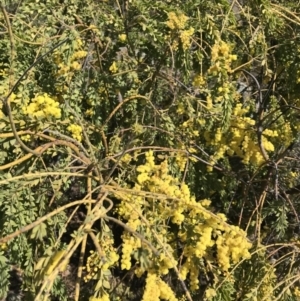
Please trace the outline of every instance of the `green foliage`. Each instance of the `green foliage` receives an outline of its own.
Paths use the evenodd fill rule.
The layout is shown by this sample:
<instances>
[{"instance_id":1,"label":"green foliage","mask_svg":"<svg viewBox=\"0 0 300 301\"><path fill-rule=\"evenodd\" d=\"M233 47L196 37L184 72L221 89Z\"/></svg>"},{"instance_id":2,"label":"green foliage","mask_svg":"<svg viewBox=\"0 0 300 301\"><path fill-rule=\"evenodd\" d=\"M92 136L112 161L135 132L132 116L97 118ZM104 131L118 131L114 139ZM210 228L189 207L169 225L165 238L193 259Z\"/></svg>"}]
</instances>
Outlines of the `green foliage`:
<instances>
[{"instance_id":1,"label":"green foliage","mask_svg":"<svg viewBox=\"0 0 300 301\"><path fill-rule=\"evenodd\" d=\"M2 282L1 287L0 294L1 298L4 298L6 296L9 289L9 267L7 263L7 259L4 255L4 253L5 252L1 251L0 257L1 275L0 273L1 284Z\"/></svg>"},{"instance_id":2,"label":"green foliage","mask_svg":"<svg viewBox=\"0 0 300 301\"><path fill-rule=\"evenodd\" d=\"M300 297L299 278L299 167L299 85L300 81L299 8L294 1L265 1L189 0L151 1L147 0L115 1L36 1L26 0L19 3L8 1L1 3L0 74L0 233L1 251L0 295L3 299L13 288L15 279L9 274L16 269L22 273L22 295L28 300L198 300L296 300Z\"/></svg>"}]
</instances>

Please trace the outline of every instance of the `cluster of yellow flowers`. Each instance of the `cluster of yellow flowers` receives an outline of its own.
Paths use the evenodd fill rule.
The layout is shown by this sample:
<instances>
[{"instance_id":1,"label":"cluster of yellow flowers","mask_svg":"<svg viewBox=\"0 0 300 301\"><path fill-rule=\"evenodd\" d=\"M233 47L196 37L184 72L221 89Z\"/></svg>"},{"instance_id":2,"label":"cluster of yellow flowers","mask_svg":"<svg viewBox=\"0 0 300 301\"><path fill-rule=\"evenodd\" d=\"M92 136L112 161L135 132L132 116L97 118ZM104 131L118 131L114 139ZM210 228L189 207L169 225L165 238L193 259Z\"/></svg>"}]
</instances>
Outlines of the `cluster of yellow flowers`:
<instances>
[{"instance_id":1,"label":"cluster of yellow flowers","mask_svg":"<svg viewBox=\"0 0 300 301\"><path fill-rule=\"evenodd\" d=\"M212 288L208 288L207 290L206 288L205 295L206 300L212 300L212 298L216 296L216 290Z\"/></svg>"},{"instance_id":2,"label":"cluster of yellow flowers","mask_svg":"<svg viewBox=\"0 0 300 301\"><path fill-rule=\"evenodd\" d=\"M137 179L138 185L142 185L148 189L146 190L156 193L163 193L169 197L180 198L186 199L190 197L190 193L188 188L186 184L179 185L179 180L175 178L169 174L169 168L168 161L164 160L161 164L155 164L155 159L153 151L150 151L145 154L146 163L137 167L137 172L139 172ZM178 157L179 161L183 159Z\"/></svg>"},{"instance_id":3,"label":"cluster of yellow flowers","mask_svg":"<svg viewBox=\"0 0 300 301\"><path fill-rule=\"evenodd\" d=\"M114 60L112 64L109 68L109 69L112 73L116 73L118 71L118 67L116 62Z\"/></svg>"},{"instance_id":4,"label":"cluster of yellow flowers","mask_svg":"<svg viewBox=\"0 0 300 301\"><path fill-rule=\"evenodd\" d=\"M232 71L231 66L233 61L237 59L236 55L232 54L230 45L219 39L212 47L211 54L211 66L208 71L208 75L216 80L215 89L207 91L206 108L211 115L217 112L215 122L219 122L217 117L219 113L225 114L219 109L231 107L231 109L227 111L230 115L228 119L230 122L227 130L224 130L220 125L215 125L214 130L210 129L204 131L204 137L206 141L206 145L212 147L213 153L210 158L207 170L212 172L214 164L226 156L232 156L236 155L241 158L243 163L247 165L250 164L256 166L263 164L265 160L258 142L257 127L255 117L253 117L254 107L250 103L247 107L239 102L241 96L238 94L234 83L229 76ZM269 154L275 151L275 146L281 146L288 147L294 139L294 133L299 127L299 122L294 122L286 121L278 107L278 100L270 98L270 110L273 112L272 117L276 122L272 124L270 128L263 129L261 140L263 149ZM196 88L203 88L207 86L205 77L200 74L195 76L193 84ZM178 107L177 113L182 114L188 111L181 103ZM192 134L193 123L189 121L184 122Z\"/></svg>"},{"instance_id":5,"label":"cluster of yellow flowers","mask_svg":"<svg viewBox=\"0 0 300 301\"><path fill-rule=\"evenodd\" d=\"M248 164L259 165L265 161L261 153L257 140L257 135L255 127L254 129L255 120L245 116L250 111L250 107L242 107L242 103L236 103L232 115L229 130L225 133L222 132L221 128L217 128L213 138L210 131L206 131L204 135L208 145L214 146L217 150L211 158L210 162L212 165L217 161L225 156L226 154L231 156L235 154L243 159L243 163ZM279 135L277 130L265 129L262 135L262 142L264 149L268 152L274 151L274 145L270 139L280 136Z\"/></svg>"},{"instance_id":6,"label":"cluster of yellow flowers","mask_svg":"<svg viewBox=\"0 0 300 301\"><path fill-rule=\"evenodd\" d=\"M106 271L113 266L114 266L119 259L119 255L118 255L113 247L113 241L107 241L102 245L103 251L102 249L103 254L100 255L99 253L92 250L90 252L91 255L88 257L86 265L84 269L87 273L85 277L84 276L84 281L87 282L91 280L92 279L98 279L98 278L100 271Z\"/></svg>"},{"instance_id":7,"label":"cluster of yellow flowers","mask_svg":"<svg viewBox=\"0 0 300 301\"><path fill-rule=\"evenodd\" d=\"M158 259L157 263L158 269L158 273L161 275L167 275L170 269L174 268L174 265L175 267L177 263L176 261L173 257L171 258L166 255L167 254L161 253Z\"/></svg>"},{"instance_id":8,"label":"cluster of yellow flowers","mask_svg":"<svg viewBox=\"0 0 300 301\"><path fill-rule=\"evenodd\" d=\"M158 282L157 275L155 274L148 273L146 281L146 285L142 301L146 301L150 300L154 301L158 300L159 301L160 293L159 289L158 288Z\"/></svg>"},{"instance_id":9,"label":"cluster of yellow flowers","mask_svg":"<svg viewBox=\"0 0 300 301\"><path fill-rule=\"evenodd\" d=\"M122 248L121 267L122 270L130 270L131 266L131 256L134 250L135 250L141 247L141 241L130 235L129 233L125 232L122 236L123 243Z\"/></svg>"},{"instance_id":10,"label":"cluster of yellow flowers","mask_svg":"<svg viewBox=\"0 0 300 301\"><path fill-rule=\"evenodd\" d=\"M237 55L231 54L231 50L229 45L225 42L221 40L218 40L213 46L211 52L211 59L212 65L209 70L209 73L216 75L220 72L224 70L228 71L226 72L231 72L231 63L237 59Z\"/></svg>"},{"instance_id":11,"label":"cluster of yellow flowers","mask_svg":"<svg viewBox=\"0 0 300 301\"><path fill-rule=\"evenodd\" d=\"M250 258L249 248L251 247L251 243L247 241L245 234L240 228L233 226L232 225L231 229L222 235L219 235L216 241L218 262L222 270L227 271L230 267L232 262L235 264L239 262L241 259L245 259Z\"/></svg>"},{"instance_id":12,"label":"cluster of yellow flowers","mask_svg":"<svg viewBox=\"0 0 300 301\"><path fill-rule=\"evenodd\" d=\"M231 46L220 39L217 39L217 42L212 46L211 55L211 66L205 76L201 73L195 75L193 81L193 85L195 89L204 90L207 95L205 107L210 115L217 116L215 120L219 123L218 117L220 113L225 114L222 108L232 108L232 103L235 103L239 99L240 95L237 93L235 84L230 77L232 62L237 59L236 55L231 54ZM231 141L229 137L232 133L226 133L225 137L221 128L215 128L215 137L211 137L213 131L211 129L203 131L208 146L212 146L215 148L215 152L211 157L209 163L211 165L206 168L211 172L214 164L226 154L233 155L235 152L230 145ZM185 114L190 117L180 126L183 132L193 139L200 136L199 125L203 128L207 120L203 119L198 112L195 123L195 113L192 118L191 116L195 111L191 104L193 101L190 97L186 102L182 101L177 104L177 113L181 115ZM215 89L208 89L208 78L215 81ZM176 19L169 24L172 27L176 28L176 24L180 21ZM267 139L263 141L269 150L272 148ZM248 121L254 125L255 121L250 118L242 117L245 118L245 122ZM170 19L174 20L174 16L172 13ZM240 145L237 141L237 147L240 148ZM231 111L230 110L226 112L231 115ZM260 154L260 152L256 152L255 155Z\"/></svg>"},{"instance_id":13,"label":"cluster of yellow flowers","mask_svg":"<svg viewBox=\"0 0 300 301\"><path fill-rule=\"evenodd\" d=\"M284 120L284 121L279 124L278 127L280 127L280 133L279 137L281 142L280 143L286 147L288 147L292 141L293 141L294 137L292 130L292 127L290 122ZM296 123L292 125L296 128L299 126L299 122L298 125Z\"/></svg>"},{"instance_id":14,"label":"cluster of yellow flowers","mask_svg":"<svg viewBox=\"0 0 300 301\"><path fill-rule=\"evenodd\" d=\"M276 270L273 266L269 264L265 264L263 268L263 270L266 272L259 288L259 299L262 300L270 301L274 300L274 290L276 285L277 277L275 273Z\"/></svg>"},{"instance_id":15,"label":"cluster of yellow flowers","mask_svg":"<svg viewBox=\"0 0 300 301\"><path fill-rule=\"evenodd\" d=\"M213 91L214 95L213 94L212 102L219 103L223 101L227 101L231 98L236 98L238 94L237 94L235 85L231 79L230 81L229 75L232 71L231 66L233 61L237 60L237 56L231 53L231 49L229 45L225 42L219 39L213 46L211 52L211 66L208 71L208 74L216 77L217 81L216 87L216 91Z\"/></svg>"},{"instance_id":16,"label":"cluster of yellow flowers","mask_svg":"<svg viewBox=\"0 0 300 301\"><path fill-rule=\"evenodd\" d=\"M52 117L56 118L60 118L61 116L61 110L59 107L59 103L48 95L49 94L45 93L41 95L37 95L30 101L32 102L23 108L23 112L28 116L40 119Z\"/></svg>"},{"instance_id":17,"label":"cluster of yellow flowers","mask_svg":"<svg viewBox=\"0 0 300 301\"><path fill-rule=\"evenodd\" d=\"M299 172L291 171L289 172L285 175L285 180L287 183L289 188L291 188L297 185L299 180Z\"/></svg>"},{"instance_id":18,"label":"cluster of yellow flowers","mask_svg":"<svg viewBox=\"0 0 300 301\"><path fill-rule=\"evenodd\" d=\"M185 50L189 49L190 45L190 41L192 36L193 36L194 32L194 28L190 27L189 29L185 30L181 30L180 33L180 38L182 45L183 50Z\"/></svg>"},{"instance_id":19,"label":"cluster of yellow flowers","mask_svg":"<svg viewBox=\"0 0 300 301\"><path fill-rule=\"evenodd\" d=\"M206 81L205 77L204 77L200 74L199 74L195 76L193 82L193 86L197 88L203 87L206 83Z\"/></svg>"},{"instance_id":20,"label":"cluster of yellow flowers","mask_svg":"<svg viewBox=\"0 0 300 301\"><path fill-rule=\"evenodd\" d=\"M92 279L97 275L103 264L102 261L102 259L98 253L93 251L90 251L91 255L88 257L86 265L83 269L87 271L87 275L84 277L84 281L87 282Z\"/></svg>"},{"instance_id":21,"label":"cluster of yellow flowers","mask_svg":"<svg viewBox=\"0 0 300 301\"><path fill-rule=\"evenodd\" d=\"M67 127L67 129L70 133L71 132L73 138L80 142L82 141L82 130L81 126L74 124L72 124Z\"/></svg>"},{"instance_id":22,"label":"cluster of yellow flowers","mask_svg":"<svg viewBox=\"0 0 300 301\"><path fill-rule=\"evenodd\" d=\"M86 273L83 279L86 283L92 280L98 280L98 286L109 280L107 276L111 274L110 269L116 265L119 261L119 256L117 252L116 248L114 248L114 241L113 236L111 232L106 225L105 225L98 241L99 245L96 252L91 250L85 266L83 269ZM110 300L109 296L106 291L108 287L108 285L103 286L96 290L95 295L89 298L90 301L108 301ZM99 295L100 288L101 288L101 298Z\"/></svg>"},{"instance_id":23,"label":"cluster of yellow flowers","mask_svg":"<svg viewBox=\"0 0 300 301\"><path fill-rule=\"evenodd\" d=\"M300 289L298 285L297 288L296 286L293 292L294 296L300 298Z\"/></svg>"},{"instance_id":24,"label":"cluster of yellow flowers","mask_svg":"<svg viewBox=\"0 0 300 301\"><path fill-rule=\"evenodd\" d=\"M190 284L190 289L193 291L197 290L199 287L199 272L200 274L199 262L194 260L193 256L191 255L190 257L186 257L186 261L185 262L180 268L180 276L182 280L185 280L187 276L187 274L189 274Z\"/></svg>"},{"instance_id":25,"label":"cluster of yellow flowers","mask_svg":"<svg viewBox=\"0 0 300 301\"><path fill-rule=\"evenodd\" d=\"M76 71L81 69L81 65L80 61L81 59L86 57L87 56L87 52L81 49L83 44L81 40L77 39L74 44L75 51L67 63L63 63L63 58L61 53L57 51L55 51L53 55L53 59L56 64L58 68L57 72L55 74L56 77L63 76L65 77L67 81L71 79L75 71Z\"/></svg>"},{"instance_id":26,"label":"cluster of yellow flowers","mask_svg":"<svg viewBox=\"0 0 300 301\"><path fill-rule=\"evenodd\" d=\"M119 34L119 36L118 36L120 41L123 42L125 42L127 39L127 35L125 34Z\"/></svg>"},{"instance_id":27,"label":"cluster of yellow flowers","mask_svg":"<svg viewBox=\"0 0 300 301\"><path fill-rule=\"evenodd\" d=\"M152 273L148 272L146 281L146 285L142 300L143 301L158 301L161 299L171 301L178 301L174 293L167 283L166 283L162 280L154 273Z\"/></svg>"},{"instance_id":28,"label":"cluster of yellow flowers","mask_svg":"<svg viewBox=\"0 0 300 301\"><path fill-rule=\"evenodd\" d=\"M190 27L189 29L185 29L186 25L186 21L187 22L189 18L185 15L182 13L169 12L168 15L168 21L166 21L166 25L173 31L175 31L179 32L179 37L182 44L182 46L183 50L187 50L189 48L190 44L191 37L193 36L194 32L194 28ZM177 49L178 45L177 41L176 40L172 40L172 45L173 49Z\"/></svg>"},{"instance_id":29,"label":"cluster of yellow flowers","mask_svg":"<svg viewBox=\"0 0 300 301\"><path fill-rule=\"evenodd\" d=\"M7 243L1 243L0 246L1 251L2 250L6 250L7 248Z\"/></svg>"},{"instance_id":30,"label":"cluster of yellow flowers","mask_svg":"<svg viewBox=\"0 0 300 301\"><path fill-rule=\"evenodd\" d=\"M177 13L174 12L169 12L168 15L168 21L166 21L166 25L171 29L173 30L178 29L184 29L187 21L188 21L189 17L188 17L182 13L175 14Z\"/></svg>"},{"instance_id":31,"label":"cluster of yellow flowers","mask_svg":"<svg viewBox=\"0 0 300 301\"><path fill-rule=\"evenodd\" d=\"M222 219L220 215L216 217L208 219L204 223L209 225L202 226L206 231L201 233L199 232L200 228L195 227L193 234L188 236L187 234L181 232L181 240L186 243L184 249L184 254L186 258L185 263L181 266L180 273L182 279L186 279L188 272L190 279L192 290L198 290L199 259L206 258L211 261L211 252L212 248L216 248L217 252L217 256L216 261L222 271L226 271L230 268L232 263L237 263L242 259L246 259L250 258L249 248L252 246L247 240L245 233L240 229L234 226L230 226L224 222L220 222L216 219L218 218ZM197 214L198 218L203 218L203 215ZM199 237L199 240L194 237Z\"/></svg>"},{"instance_id":32,"label":"cluster of yellow flowers","mask_svg":"<svg viewBox=\"0 0 300 301\"><path fill-rule=\"evenodd\" d=\"M177 152L175 156L175 160L176 164L179 168L179 169L181 172L184 171L184 170L186 166L187 160L188 160L187 155L181 152Z\"/></svg>"},{"instance_id":33,"label":"cluster of yellow flowers","mask_svg":"<svg viewBox=\"0 0 300 301\"><path fill-rule=\"evenodd\" d=\"M178 235L183 245L184 262L180 267L180 274L183 280L189 275L191 290L197 290L199 283L199 263L204 257L208 260L214 260L222 271L227 271L233 264L250 257L249 249L252 245L248 242L245 232L237 227L231 226L226 222L226 217L222 214L212 214L208 208L210 204L209 200L196 201L195 197L190 194L189 187L170 174L167 160L156 165L153 151L148 151L145 156L146 163L137 167L137 181L132 191L147 191L156 195L165 195L165 198L143 197L137 194L133 196L123 192L115 194L121 201L117 211L132 229L141 233L149 240L157 241L157 237L153 238L153 233L145 224L141 218L145 219L152 225L156 224L156 231L159 235L159 240L165 245L162 247L170 250L167 254L163 253L158 257L153 254L150 248L129 233L125 233L122 237L123 241L122 269L129 269L131 265L131 258L133 251L139 248L146 248L149 252L149 266L136 268L136 275L140 276L147 271L148 275L145 295L156 294L151 300L157 300L162 292L153 292L152 287L158 280L161 275L166 275L177 263L176 256L171 245L172 236L166 228L162 228L163 221L167 222L170 218L173 223L178 225L181 229ZM216 250L216 256L212 259L212 250Z\"/></svg>"}]
</instances>

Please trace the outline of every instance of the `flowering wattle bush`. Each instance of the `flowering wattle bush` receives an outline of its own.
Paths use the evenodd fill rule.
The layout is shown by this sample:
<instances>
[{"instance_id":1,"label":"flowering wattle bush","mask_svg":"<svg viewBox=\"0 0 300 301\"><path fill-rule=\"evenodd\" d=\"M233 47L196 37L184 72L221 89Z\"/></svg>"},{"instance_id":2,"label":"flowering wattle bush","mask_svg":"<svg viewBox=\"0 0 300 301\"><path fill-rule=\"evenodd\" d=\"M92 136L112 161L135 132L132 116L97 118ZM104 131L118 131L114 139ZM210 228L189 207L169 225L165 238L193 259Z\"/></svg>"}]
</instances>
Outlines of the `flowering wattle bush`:
<instances>
[{"instance_id":1,"label":"flowering wattle bush","mask_svg":"<svg viewBox=\"0 0 300 301\"><path fill-rule=\"evenodd\" d=\"M1 6L0 71L0 298L19 300L147 301L222 300L272 300L296 301L299 297L299 167L299 73L300 67L298 6L292 1L205 1L187 0L151 1L147 0L113 1L25 1L18 3L5 3Z\"/></svg>"},{"instance_id":2,"label":"flowering wattle bush","mask_svg":"<svg viewBox=\"0 0 300 301\"><path fill-rule=\"evenodd\" d=\"M169 173L167 160L158 165L154 163L155 159L152 151L146 153L146 164L138 166L137 184L132 188L132 192L147 191L160 195L166 195L167 199L151 199L140 196L125 195L121 193L116 195L122 200L118 208L118 213L127 220L126 225L135 231L144 232L144 237L152 237L151 231L145 221L151 221L151 225L156 229L157 233L154 237L153 245L166 250L166 254L156 263L155 255L150 248L148 261L156 264L151 269L157 269L158 275L166 275L171 270L179 259L175 254L176 246L173 242L173 236L168 240L166 236L168 232L166 228L169 218L173 224L180 226L176 235L184 246L180 256L185 261L179 269L180 276L184 281L189 272L192 290L198 290L198 278L200 271L199 262L204 259L213 260L221 271L228 271L232 263L236 264L242 259L250 258L249 250L252 244L247 241L246 234L237 227L228 225L223 214L213 214L207 208L210 204L209 200L196 201L194 196L191 196L189 188L186 184L180 184L179 179L172 177ZM129 270L131 266L131 255L142 247L141 240L125 233L123 237L122 256L121 262L122 268ZM137 270L140 278L142 271L146 272L148 270L140 266ZM214 249L216 253L215 259L211 255ZM157 208L153 212L147 208ZM197 273L193 272L196 267Z\"/></svg>"}]
</instances>

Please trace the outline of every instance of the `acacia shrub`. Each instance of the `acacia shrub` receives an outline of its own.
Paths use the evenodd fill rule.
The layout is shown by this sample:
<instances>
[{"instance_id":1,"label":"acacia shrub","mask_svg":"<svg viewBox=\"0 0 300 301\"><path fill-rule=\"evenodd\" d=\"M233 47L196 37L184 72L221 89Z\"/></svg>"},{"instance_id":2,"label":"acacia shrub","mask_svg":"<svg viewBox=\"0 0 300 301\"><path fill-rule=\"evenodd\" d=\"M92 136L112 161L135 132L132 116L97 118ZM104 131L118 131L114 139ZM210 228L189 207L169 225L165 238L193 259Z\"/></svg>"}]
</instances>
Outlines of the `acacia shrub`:
<instances>
[{"instance_id":1,"label":"acacia shrub","mask_svg":"<svg viewBox=\"0 0 300 301\"><path fill-rule=\"evenodd\" d=\"M298 198L290 195L289 190L299 183L298 163L298 60L298 8L291 2L243 1L158 1L154 3L146 0L89 2L76 0L47 2L26 0L17 6L8 2L2 5L1 24L4 32L0 40L1 86L0 138L1 232L1 296L5 297L9 290L9 269L19 270L22 276L22 294L26 300L161 300L297 300L299 294L298 281Z\"/></svg>"}]
</instances>

